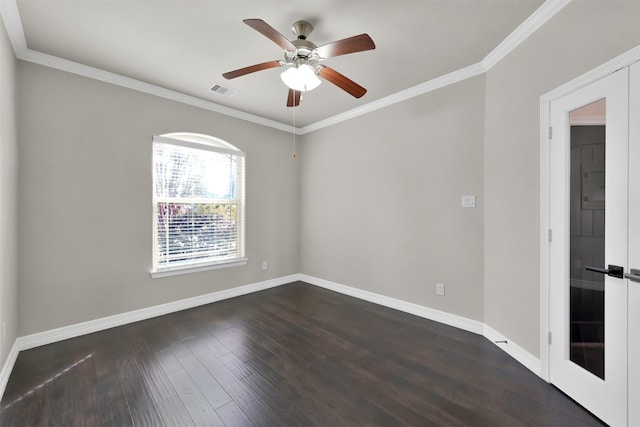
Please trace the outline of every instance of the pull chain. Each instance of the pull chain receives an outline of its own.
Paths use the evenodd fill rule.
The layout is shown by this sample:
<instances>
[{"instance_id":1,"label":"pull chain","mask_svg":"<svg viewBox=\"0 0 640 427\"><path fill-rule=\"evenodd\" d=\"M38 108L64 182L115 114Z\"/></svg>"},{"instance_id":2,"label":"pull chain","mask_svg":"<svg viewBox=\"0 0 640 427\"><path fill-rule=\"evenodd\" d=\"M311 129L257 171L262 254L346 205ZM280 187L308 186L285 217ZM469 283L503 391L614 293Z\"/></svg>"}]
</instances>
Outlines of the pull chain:
<instances>
[{"instance_id":1,"label":"pull chain","mask_svg":"<svg viewBox=\"0 0 640 427\"><path fill-rule=\"evenodd\" d=\"M293 111L293 131L292 129L293 136L292 153L294 160L296 157L296 107L295 105L292 107ZM294 94L294 98L295 100L295 96Z\"/></svg>"}]
</instances>

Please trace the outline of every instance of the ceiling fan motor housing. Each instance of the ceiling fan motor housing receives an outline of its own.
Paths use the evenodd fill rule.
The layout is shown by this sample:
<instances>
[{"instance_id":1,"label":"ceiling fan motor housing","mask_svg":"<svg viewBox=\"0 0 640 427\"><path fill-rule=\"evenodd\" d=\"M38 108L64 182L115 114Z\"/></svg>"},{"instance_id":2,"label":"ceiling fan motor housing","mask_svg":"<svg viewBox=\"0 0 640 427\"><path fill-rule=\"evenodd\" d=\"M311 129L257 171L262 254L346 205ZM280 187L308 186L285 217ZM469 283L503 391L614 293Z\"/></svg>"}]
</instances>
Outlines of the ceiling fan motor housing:
<instances>
[{"instance_id":1,"label":"ceiling fan motor housing","mask_svg":"<svg viewBox=\"0 0 640 427\"><path fill-rule=\"evenodd\" d=\"M313 43L307 40L301 39L290 41L296 47L296 51L285 51L285 62L288 64L297 66L301 64L306 64L315 67L321 59L315 51L317 46Z\"/></svg>"}]
</instances>

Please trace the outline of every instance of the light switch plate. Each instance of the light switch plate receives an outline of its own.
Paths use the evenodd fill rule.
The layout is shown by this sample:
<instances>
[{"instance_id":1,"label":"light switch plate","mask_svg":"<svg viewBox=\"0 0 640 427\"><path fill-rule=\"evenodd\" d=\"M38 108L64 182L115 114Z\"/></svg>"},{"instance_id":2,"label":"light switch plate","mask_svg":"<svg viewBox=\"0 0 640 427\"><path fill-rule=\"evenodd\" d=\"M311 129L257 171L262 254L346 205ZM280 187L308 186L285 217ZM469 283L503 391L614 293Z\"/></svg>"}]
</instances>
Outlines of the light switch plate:
<instances>
[{"instance_id":1,"label":"light switch plate","mask_svg":"<svg viewBox=\"0 0 640 427\"><path fill-rule=\"evenodd\" d=\"M466 208L475 208L476 205L475 200L475 195L463 195L461 199L461 207Z\"/></svg>"}]
</instances>

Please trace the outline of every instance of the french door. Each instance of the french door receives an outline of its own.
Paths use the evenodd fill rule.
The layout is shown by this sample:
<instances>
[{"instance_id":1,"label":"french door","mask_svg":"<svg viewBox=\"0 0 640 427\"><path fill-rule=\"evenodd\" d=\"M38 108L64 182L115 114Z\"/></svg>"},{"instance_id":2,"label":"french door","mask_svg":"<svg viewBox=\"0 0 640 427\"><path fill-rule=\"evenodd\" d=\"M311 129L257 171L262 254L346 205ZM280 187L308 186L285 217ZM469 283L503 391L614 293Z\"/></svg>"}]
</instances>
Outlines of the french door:
<instances>
[{"instance_id":1,"label":"french door","mask_svg":"<svg viewBox=\"0 0 640 427\"><path fill-rule=\"evenodd\" d=\"M640 132L638 128L640 103L640 64L636 63L551 102L550 111L552 134L549 165L550 173L549 223L553 234L549 249L549 318L550 332L549 373L551 382L611 426L639 425L640 392L638 388L640 352L640 208Z\"/></svg>"}]
</instances>

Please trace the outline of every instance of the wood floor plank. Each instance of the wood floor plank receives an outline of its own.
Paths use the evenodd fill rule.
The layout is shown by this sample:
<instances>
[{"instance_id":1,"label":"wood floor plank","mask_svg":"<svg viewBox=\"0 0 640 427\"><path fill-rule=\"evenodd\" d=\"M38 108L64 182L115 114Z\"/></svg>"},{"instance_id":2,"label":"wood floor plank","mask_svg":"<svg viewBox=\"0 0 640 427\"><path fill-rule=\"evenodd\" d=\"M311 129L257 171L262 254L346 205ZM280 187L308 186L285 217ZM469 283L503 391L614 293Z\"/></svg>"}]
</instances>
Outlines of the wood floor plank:
<instances>
[{"instance_id":1,"label":"wood floor plank","mask_svg":"<svg viewBox=\"0 0 640 427\"><path fill-rule=\"evenodd\" d=\"M235 402L232 401L217 409L216 411L225 424L226 427L254 427L255 425Z\"/></svg>"},{"instance_id":2,"label":"wood floor plank","mask_svg":"<svg viewBox=\"0 0 640 427\"><path fill-rule=\"evenodd\" d=\"M132 355L122 359L117 367L121 385L134 425L141 426L149 426L162 425L161 417L139 370L135 359Z\"/></svg>"},{"instance_id":3,"label":"wood floor plank","mask_svg":"<svg viewBox=\"0 0 640 427\"><path fill-rule=\"evenodd\" d=\"M107 354L96 352L93 357L96 371L99 402L102 412L102 422L104 426L122 427L133 426L133 420L128 405L126 397L122 389L117 368L118 359L112 358L112 354Z\"/></svg>"},{"instance_id":4,"label":"wood floor plank","mask_svg":"<svg viewBox=\"0 0 640 427\"><path fill-rule=\"evenodd\" d=\"M203 337L202 341L206 347L214 356L219 357L229 353L229 349L227 348L214 337L207 334Z\"/></svg>"},{"instance_id":5,"label":"wood floor plank","mask_svg":"<svg viewBox=\"0 0 640 427\"><path fill-rule=\"evenodd\" d=\"M49 373L49 377L45 380L46 384L47 399L50 418L50 423L54 425L61 424L73 420L74 411L73 392L73 379L68 371L61 370L53 373Z\"/></svg>"},{"instance_id":6,"label":"wood floor plank","mask_svg":"<svg viewBox=\"0 0 640 427\"><path fill-rule=\"evenodd\" d=\"M193 382L198 388L209 404L216 410L228 403L232 400L230 396L218 382L201 363L195 355L191 354L180 358L179 361Z\"/></svg>"},{"instance_id":7,"label":"wood floor plank","mask_svg":"<svg viewBox=\"0 0 640 427\"><path fill-rule=\"evenodd\" d=\"M184 406L179 396L175 395L157 403L158 410L162 417L165 425L169 427L182 427L197 426L194 422Z\"/></svg>"},{"instance_id":8,"label":"wood floor plank","mask_svg":"<svg viewBox=\"0 0 640 427\"><path fill-rule=\"evenodd\" d=\"M255 373L255 370L248 364L239 359L235 354L229 353L218 358L237 378L242 379L246 377Z\"/></svg>"},{"instance_id":9,"label":"wood floor plank","mask_svg":"<svg viewBox=\"0 0 640 427\"><path fill-rule=\"evenodd\" d=\"M206 344L205 340L198 336L194 336L184 342L186 346L190 351L192 353L197 356L198 354L202 354L206 353L210 351Z\"/></svg>"},{"instance_id":10,"label":"wood floor plank","mask_svg":"<svg viewBox=\"0 0 640 427\"><path fill-rule=\"evenodd\" d=\"M167 375L177 392L177 394L192 420L198 426L209 426L222 427L224 424L213 408L199 390L188 374L184 369L168 371Z\"/></svg>"},{"instance_id":11,"label":"wood floor plank","mask_svg":"<svg viewBox=\"0 0 640 427\"><path fill-rule=\"evenodd\" d=\"M254 357L254 358L247 360L245 364L252 368L252 370L262 377L269 383L275 386L282 382L284 378L279 372L274 369L262 358ZM276 356L270 354L264 357L267 358L271 358Z\"/></svg>"},{"instance_id":12,"label":"wood floor plank","mask_svg":"<svg viewBox=\"0 0 640 427\"><path fill-rule=\"evenodd\" d=\"M174 354L170 349L165 349L155 353L155 356L160 364L161 367L167 376L170 372L183 369L177 358Z\"/></svg>"},{"instance_id":13,"label":"wood floor plank","mask_svg":"<svg viewBox=\"0 0 640 427\"><path fill-rule=\"evenodd\" d=\"M90 356L83 359L79 360L69 376L73 378L73 401L74 415L73 424L76 426L83 426L90 427L102 425L102 409L100 406L97 390L97 379L94 364L94 359Z\"/></svg>"},{"instance_id":14,"label":"wood floor plank","mask_svg":"<svg viewBox=\"0 0 640 427\"><path fill-rule=\"evenodd\" d=\"M326 425L337 426L358 425L356 424L347 422L342 418L325 403L325 399L317 393L312 397L291 383L287 381L274 385L267 382L262 376L257 375L253 375L242 380L251 388L255 390L257 395L262 397L261 400L278 412L287 411L287 409L292 407L295 409L289 409L290 417L295 417L297 425L313 425L322 426ZM275 395L278 399L273 399Z\"/></svg>"},{"instance_id":15,"label":"wood floor plank","mask_svg":"<svg viewBox=\"0 0 640 427\"><path fill-rule=\"evenodd\" d=\"M131 414L129 410L126 398L123 392L117 375L103 377L99 382L99 388L100 406L102 409L102 419L103 425L108 426L119 427L134 426Z\"/></svg>"},{"instance_id":16,"label":"wood floor plank","mask_svg":"<svg viewBox=\"0 0 640 427\"><path fill-rule=\"evenodd\" d=\"M224 389L235 402L242 408L243 408L250 404L256 399L256 395L239 380L218 358L211 353L208 353L198 356L198 359L212 376Z\"/></svg>"},{"instance_id":17,"label":"wood floor plank","mask_svg":"<svg viewBox=\"0 0 640 427\"><path fill-rule=\"evenodd\" d=\"M144 382L147 387L152 398L157 403L170 399L176 395L176 393L169 381L160 363L154 353L148 352L142 353L134 351L140 372L140 373Z\"/></svg>"},{"instance_id":18,"label":"wood floor plank","mask_svg":"<svg viewBox=\"0 0 640 427\"><path fill-rule=\"evenodd\" d=\"M291 418L288 413L275 411L261 399L257 399L244 409L245 412L255 425L260 426L302 426L302 425L311 427L312 425L307 420L307 424L297 424L294 419Z\"/></svg>"},{"instance_id":19,"label":"wood floor plank","mask_svg":"<svg viewBox=\"0 0 640 427\"><path fill-rule=\"evenodd\" d=\"M600 421L481 336L313 286L298 282L20 352L0 405L1 427L94 425L115 426L329 426L531 426L586 427L603 425Z\"/></svg>"}]
</instances>

